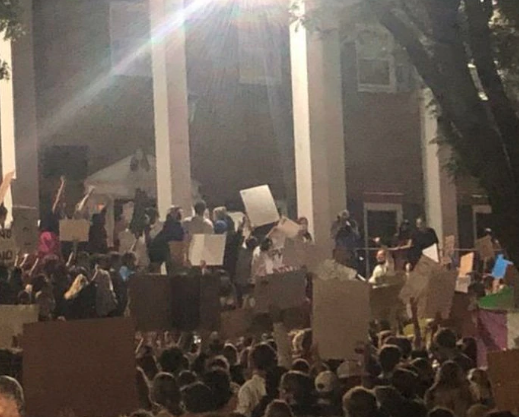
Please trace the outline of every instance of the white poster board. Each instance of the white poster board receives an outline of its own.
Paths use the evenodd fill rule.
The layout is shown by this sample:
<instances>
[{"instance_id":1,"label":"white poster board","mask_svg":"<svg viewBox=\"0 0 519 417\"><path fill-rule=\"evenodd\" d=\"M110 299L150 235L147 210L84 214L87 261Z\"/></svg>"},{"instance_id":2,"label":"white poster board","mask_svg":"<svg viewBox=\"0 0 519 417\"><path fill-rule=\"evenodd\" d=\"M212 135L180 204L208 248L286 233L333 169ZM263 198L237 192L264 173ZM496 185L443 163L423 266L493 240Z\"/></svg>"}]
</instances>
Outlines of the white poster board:
<instances>
[{"instance_id":1,"label":"white poster board","mask_svg":"<svg viewBox=\"0 0 519 417\"><path fill-rule=\"evenodd\" d=\"M208 266L219 266L223 265L226 239L226 235L214 235L196 234L192 236L189 248L189 260L192 266L200 266L203 261Z\"/></svg>"},{"instance_id":2,"label":"white poster board","mask_svg":"<svg viewBox=\"0 0 519 417\"><path fill-rule=\"evenodd\" d=\"M21 335L23 332L23 325L26 324L38 322L39 307L36 305L0 305L0 348L7 349L12 347L13 337Z\"/></svg>"},{"instance_id":3,"label":"white poster board","mask_svg":"<svg viewBox=\"0 0 519 417\"><path fill-rule=\"evenodd\" d=\"M298 236L301 230L301 226L295 222L287 218L283 217L279 222L277 227L287 238L294 239Z\"/></svg>"},{"instance_id":4,"label":"white poster board","mask_svg":"<svg viewBox=\"0 0 519 417\"><path fill-rule=\"evenodd\" d=\"M366 283L355 280L324 279L316 278L313 282L313 313L312 320L313 340L319 348L319 354L322 359L354 359L359 358L358 349L362 347L362 351L368 339L369 320L371 314L369 296L370 286Z\"/></svg>"},{"instance_id":5,"label":"white poster board","mask_svg":"<svg viewBox=\"0 0 519 417\"><path fill-rule=\"evenodd\" d=\"M433 245L427 248L422 251L422 254L435 262L440 263L438 246L437 244L433 244Z\"/></svg>"},{"instance_id":6,"label":"white poster board","mask_svg":"<svg viewBox=\"0 0 519 417\"><path fill-rule=\"evenodd\" d=\"M257 227L278 222L280 218L274 198L268 185L261 186L240 191L240 194L246 209L247 215L253 227Z\"/></svg>"},{"instance_id":7,"label":"white poster board","mask_svg":"<svg viewBox=\"0 0 519 417\"><path fill-rule=\"evenodd\" d=\"M33 207L25 207L15 206L13 209L13 233L17 248L24 254L29 254L37 251L39 236L38 226L39 214L37 209Z\"/></svg>"},{"instance_id":8,"label":"white poster board","mask_svg":"<svg viewBox=\"0 0 519 417\"><path fill-rule=\"evenodd\" d=\"M422 297L419 298L418 309L418 317L422 319L435 319L438 313L444 320L449 318L457 282L457 271L450 271L444 270L429 277L427 288Z\"/></svg>"},{"instance_id":9,"label":"white poster board","mask_svg":"<svg viewBox=\"0 0 519 417\"><path fill-rule=\"evenodd\" d=\"M71 242L77 241L78 242L88 242L89 238L89 232L90 224L88 220L78 220L66 219L60 221L60 241Z\"/></svg>"}]
</instances>

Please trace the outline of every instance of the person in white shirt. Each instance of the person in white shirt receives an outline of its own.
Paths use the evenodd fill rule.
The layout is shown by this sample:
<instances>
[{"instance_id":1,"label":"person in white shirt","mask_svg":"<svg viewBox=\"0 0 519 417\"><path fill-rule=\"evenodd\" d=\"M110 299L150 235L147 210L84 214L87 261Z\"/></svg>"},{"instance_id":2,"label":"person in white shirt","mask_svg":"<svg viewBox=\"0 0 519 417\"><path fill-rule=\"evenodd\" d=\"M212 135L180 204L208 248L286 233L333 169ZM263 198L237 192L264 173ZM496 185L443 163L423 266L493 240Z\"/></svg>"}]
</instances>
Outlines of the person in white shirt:
<instances>
[{"instance_id":1,"label":"person in white shirt","mask_svg":"<svg viewBox=\"0 0 519 417\"><path fill-rule=\"evenodd\" d=\"M252 283L255 283L257 278L273 274L275 269L277 265L274 252L273 243L270 238L265 238L258 247L254 249L252 257L251 270L251 279Z\"/></svg>"},{"instance_id":2,"label":"person in white shirt","mask_svg":"<svg viewBox=\"0 0 519 417\"><path fill-rule=\"evenodd\" d=\"M387 253L387 251L382 249L378 251L376 257L377 263L369 280L369 284L383 284L383 278L389 275L394 275L395 272L394 267L394 263L391 255Z\"/></svg>"},{"instance_id":3,"label":"person in white shirt","mask_svg":"<svg viewBox=\"0 0 519 417\"><path fill-rule=\"evenodd\" d=\"M214 234L214 230L213 223L209 219L205 217L205 214L207 207L206 203L203 201L198 201L194 207L195 215L189 218L184 221L184 229L188 236L191 236L195 234Z\"/></svg>"},{"instance_id":4,"label":"person in white shirt","mask_svg":"<svg viewBox=\"0 0 519 417\"><path fill-rule=\"evenodd\" d=\"M240 389L238 393L238 402L236 412L246 417L250 417L254 409L266 394L266 376L268 371L276 367L277 363L276 352L266 342L253 347L249 357L249 366L252 370L252 376Z\"/></svg>"}]
</instances>

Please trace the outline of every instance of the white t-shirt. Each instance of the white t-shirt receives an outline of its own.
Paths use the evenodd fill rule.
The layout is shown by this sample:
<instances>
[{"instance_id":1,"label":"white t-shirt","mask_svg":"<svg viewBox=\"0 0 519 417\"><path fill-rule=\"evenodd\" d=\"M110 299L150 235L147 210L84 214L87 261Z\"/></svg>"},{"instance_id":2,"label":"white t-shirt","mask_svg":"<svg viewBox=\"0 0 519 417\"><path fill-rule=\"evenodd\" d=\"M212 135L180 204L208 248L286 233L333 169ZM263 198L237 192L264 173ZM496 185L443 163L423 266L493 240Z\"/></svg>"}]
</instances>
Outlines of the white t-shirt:
<instances>
[{"instance_id":1,"label":"white t-shirt","mask_svg":"<svg viewBox=\"0 0 519 417\"><path fill-rule=\"evenodd\" d=\"M194 216L189 218L184 221L184 229L187 233L187 234L191 236L195 234L214 234L214 228L212 222L208 219L204 217L198 216Z\"/></svg>"}]
</instances>

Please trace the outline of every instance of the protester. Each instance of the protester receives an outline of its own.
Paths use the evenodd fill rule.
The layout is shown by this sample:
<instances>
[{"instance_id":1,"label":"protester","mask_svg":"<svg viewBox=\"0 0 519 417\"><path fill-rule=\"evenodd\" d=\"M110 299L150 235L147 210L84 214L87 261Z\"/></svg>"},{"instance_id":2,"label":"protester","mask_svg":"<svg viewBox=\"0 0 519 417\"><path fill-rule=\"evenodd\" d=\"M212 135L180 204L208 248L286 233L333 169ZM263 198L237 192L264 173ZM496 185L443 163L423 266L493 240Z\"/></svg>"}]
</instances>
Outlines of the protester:
<instances>
[{"instance_id":1,"label":"protester","mask_svg":"<svg viewBox=\"0 0 519 417\"><path fill-rule=\"evenodd\" d=\"M207 206L204 201L199 201L194 205L194 209L195 215L189 218L184 221L184 228L187 234L190 238L196 234L214 234L214 229L213 224L210 220L206 218L205 213L206 215Z\"/></svg>"},{"instance_id":2,"label":"protester","mask_svg":"<svg viewBox=\"0 0 519 417\"><path fill-rule=\"evenodd\" d=\"M428 248L435 244L438 244L439 242L437 235L434 229L428 227L425 221L422 217L416 218L416 228L411 234L411 238L408 244L409 249L408 252L409 261L413 266L417 264L420 259L422 255L423 250Z\"/></svg>"},{"instance_id":3,"label":"protester","mask_svg":"<svg viewBox=\"0 0 519 417\"><path fill-rule=\"evenodd\" d=\"M453 412L456 416L465 417L470 407L476 403L476 399L468 380L465 376L461 367L451 360L443 363L437 375L436 381L432 387L428 390L425 396L425 402L428 408L431 410L437 407L443 407Z\"/></svg>"},{"instance_id":4,"label":"protester","mask_svg":"<svg viewBox=\"0 0 519 417\"><path fill-rule=\"evenodd\" d=\"M301 217L297 219L297 224L299 224L300 228L300 233L299 231L298 239L302 240L305 243L309 243L313 242L313 238L311 234L308 229L309 225L308 219L305 217Z\"/></svg>"},{"instance_id":5,"label":"protester","mask_svg":"<svg viewBox=\"0 0 519 417\"><path fill-rule=\"evenodd\" d=\"M261 400L267 393L265 380L267 373L276 366L276 353L268 344L260 344L253 348L249 356L249 366L252 376L240 389L238 396L238 403L236 412L248 417L250 417L255 407L259 404Z\"/></svg>"},{"instance_id":6,"label":"protester","mask_svg":"<svg viewBox=\"0 0 519 417\"><path fill-rule=\"evenodd\" d=\"M182 242L185 237L185 232L182 225L182 212L181 207L173 206L169 211L166 217L166 220L162 227L162 229L151 241L148 247L148 252L153 271L159 270L161 265L169 261L171 256L170 253L169 242Z\"/></svg>"},{"instance_id":7,"label":"protester","mask_svg":"<svg viewBox=\"0 0 519 417\"><path fill-rule=\"evenodd\" d=\"M377 264L374 269L370 278L369 279L369 284L384 284L384 277L390 275L394 275L395 271L394 263L391 255L385 250L379 250L376 256Z\"/></svg>"},{"instance_id":8,"label":"protester","mask_svg":"<svg viewBox=\"0 0 519 417\"><path fill-rule=\"evenodd\" d=\"M88 244L88 249L89 253L94 254L104 254L108 253L108 245L107 241L108 237L105 226L106 222L104 211L103 213L94 214L92 218L92 223L90 227L89 233Z\"/></svg>"},{"instance_id":9,"label":"protester","mask_svg":"<svg viewBox=\"0 0 519 417\"><path fill-rule=\"evenodd\" d=\"M5 417L21 417L24 415L25 403L23 390L20 384L13 378L6 376L0 376L0 416Z\"/></svg>"}]
</instances>

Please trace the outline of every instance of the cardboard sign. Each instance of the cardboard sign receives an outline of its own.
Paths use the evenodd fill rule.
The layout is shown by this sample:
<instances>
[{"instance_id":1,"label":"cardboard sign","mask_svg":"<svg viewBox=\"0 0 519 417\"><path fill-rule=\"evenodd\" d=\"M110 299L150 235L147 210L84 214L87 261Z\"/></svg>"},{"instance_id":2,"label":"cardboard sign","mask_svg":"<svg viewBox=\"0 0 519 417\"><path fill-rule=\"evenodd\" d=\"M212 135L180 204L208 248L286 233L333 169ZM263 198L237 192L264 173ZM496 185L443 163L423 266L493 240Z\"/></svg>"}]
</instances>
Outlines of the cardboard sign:
<instances>
[{"instance_id":1,"label":"cardboard sign","mask_svg":"<svg viewBox=\"0 0 519 417\"><path fill-rule=\"evenodd\" d=\"M495 255L494 248L491 237L490 236L486 236L482 238L477 240L476 239L475 245L476 249L479 253L481 257L483 260L487 260L493 258Z\"/></svg>"},{"instance_id":2,"label":"cardboard sign","mask_svg":"<svg viewBox=\"0 0 519 417\"><path fill-rule=\"evenodd\" d=\"M368 338L370 315L369 285L360 281L335 279L329 280L313 279L313 313L312 320L313 340L319 347L319 351L321 359L355 359L359 358L357 351L361 346L363 350Z\"/></svg>"},{"instance_id":3,"label":"cardboard sign","mask_svg":"<svg viewBox=\"0 0 519 417\"><path fill-rule=\"evenodd\" d=\"M505 284L513 288L514 300L514 306L516 309L519 308L519 272L514 264L509 264L504 277L503 280Z\"/></svg>"},{"instance_id":4,"label":"cardboard sign","mask_svg":"<svg viewBox=\"0 0 519 417\"><path fill-rule=\"evenodd\" d=\"M172 330L174 327L173 311L174 307L173 294L174 290L172 278L167 276L157 275L135 275L131 277L129 285L129 308L130 316L133 320L137 330L146 332L147 331Z\"/></svg>"},{"instance_id":5,"label":"cardboard sign","mask_svg":"<svg viewBox=\"0 0 519 417\"><path fill-rule=\"evenodd\" d=\"M248 334L251 330L253 319L253 312L249 309L237 309L232 311L222 312L220 318L220 334L224 339L231 340L235 340Z\"/></svg>"},{"instance_id":6,"label":"cardboard sign","mask_svg":"<svg viewBox=\"0 0 519 417\"><path fill-rule=\"evenodd\" d=\"M44 417L59 416L63 409L70 409L76 416L107 417L114 417L132 412L139 407L135 378L135 331L131 320L123 318L94 320L62 321L29 324L24 327L23 354L24 365L23 382L28 417Z\"/></svg>"},{"instance_id":7,"label":"cardboard sign","mask_svg":"<svg viewBox=\"0 0 519 417\"><path fill-rule=\"evenodd\" d=\"M371 317L374 320L389 320L391 324L396 324L397 316L398 311L404 307L399 297L401 291L403 286L403 283L401 284L383 285L370 288L370 295Z\"/></svg>"},{"instance_id":8,"label":"cardboard sign","mask_svg":"<svg viewBox=\"0 0 519 417\"><path fill-rule=\"evenodd\" d=\"M408 303L411 298L419 299L426 290L430 277L442 271L440 264L425 256L422 256L412 272L410 274L400 294L400 298L404 303Z\"/></svg>"},{"instance_id":9,"label":"cardboard sign","mask_svg":"<svg viewBox=\"0 0 519 417\"><path fill-rule=\"evenodd\" d=\"M256 187L240 191L240 194L246 209L247 215L252 225L256 228L265 225L278 222L280 218L276 204L268 185L264 185L262 186Z\"/></svg>"},{"instance_id":10,"label":"cardboard sign","mask_svg":"<svg viewBox=\"0 0 519 417\"><path fill-rule=\"evenodd\" d=\"M13 233L10 229L0 230L0 263L7 265L13 265L18 251L16 245Z\"/></svg>"},{"instance_id":11,"label":"cardboard sign","mask_svg":"<svg viewBox=\"0 0 519 417\"><path fill-rule=\"evenodd\" d=\"M516 412L519 408L519 397L516 392L519 392L519 350L510 350L501 352L492 352L488 354L488 373L497 407L501 411L509 411Z\"/></svg>"},{"instance_id":12,"label":"cardboard sign","mask_svg":"<svg viewBox=\"0 0 519 417\"><path fill-rule=\"evenodd\" d=\"M15 171L13 171L8 173L3 177L2 185L1 183L0 188L0 204L4 202L7 193L10 188L11 184L12 181L14 177Z\"/></svg>"},{"instance_id":13,"label":"cardboard sign","mask_svg":"<svg viewBox=\"0 0 519 417\"><path fill-rule=\"evenodd\" d=\"M90 223L86 220L78 220L66 219L60 221L60 241L65 242L88 242L89 238L89 233Z\"/></svg>"},{"instance_id":14,"label":"cardboard sign","mask_svg":"<svg viewBox=\"0 0 519 417\"><path fill-rule=\"evenodd\" d=\"M301 230L301 226L295 222L287 218L282 218L279 222L277 228L287 237L291 239L295 239L299 234Z\"/></svg>"},{"instance_id":15,"label":"cardboard sign","mask_svg":"<svg viewBox=\"0 0 519 417\"><path fill-rule=\"evenodd\" d=\"M23 332L23 328L24 324L33 323L38 321L39 307L36 305L0 305L0 348L4 349L8 349L12 347L13 337L21 335Z\"/></svg>"},{"instance_id":16,"label":"cardboard sign","mask_svg":"<svg viewBox=\"0 0 519 417\"><path fill-rule=\"evenodd\" d=\"M422 251L422 254L435 262L440 263L438 246L439 245L435 244L427 248Z\"/></svg>"},{"instance_id":17,"label":"cardboard sign","mask_svg":"<svg viewBox=\"0 0 519 417\"><path fill-rule=\"evenodd\" d=\"M37 209L33 207L25 207L15 206L13 209L13 216L14 220L13 225L13 232L17 248L24 254L29 254L37 251L39 236L38 226L39 214Z\"/></svg>"},{"instance_id":18,"label":"cardboard sign","mask_svg":"<svg viewBox=\"0 0 519 417\"><path fill-rule=\"evenodd\" d=\"M219 266L223 265L226 240L226 235L214 235L196 234L192 236L189 248L189 260L192 266L200 266L203 261L208 266Z\"/></svg>"},{"instance_id":19,"label":"cardboard sign","mask_svg":"<svg viewBox=\"0 0 519 417\"><path fill-rule=\"evenodd\" d=\"M300 307L306 301L306 280L304 271L299 270L297 271L274 274L259 278L256 283L254 293L255 304L254 309L256 313L268 313L271 305L275 306L282 310Z\"/></svg>"},{"instance_id":20,"label":"cardboard sign","mask_svg":"<svg viewBox=\"0 0 519 417\"><path fill-rule=\"evenodd\" d=\"M418 307L418 317L433 319L439 313L443 319L449 318L456 286L457 276L457 271L444 271L435 274L429 278L427 287L422 297L419 298Z\"/></svg>"},{"instance_id":21,"label":"cardboard sign","mask_svg":"<svg viewBox=\"0 0 519 417\"><path fill-rule=\"evenodd\" d=\"M287 241L283 250L283 257L282 262L284 266L291 267L296 269L305 268L309 271L314 272L330 255L327 250L327 249L317 245L296 240L297 241Z\"/></svg>"},{"instance_id":22,"label":"cardboard sign","mask_svg":"<svg viewBox=\"0 0 519 417\"><path fill-rule=\"evenodd\" d=\"M455 236L452 235L445 237L445 239L443 251L443 256L442 256L444 265L445 264L450 264L454 256L455 242Z\"/></svg>"},{"instance_id":23,"label":"cardboard sign","mask_svg":"<svg viewBox=\"0 0 519 417\"><path fill-rule=\"evenodd\" d=\"M455 292L467 294L468 292L469 287L471 283L471 278L468 276L458 276L456 282Z\"/></svg>"},{"instance_id":24,"label":"cardboard sign","mask_svg":"<svg viewBox=\"0 0 519 417\"><path fill-rule=\"evenodd\" d=\"M460 259L460 266L458 276L460 277L464 277L470 274L474 269L473 267L474 263L474 253L472 252L462 256Z\"/></svg>"}]
</instances>

